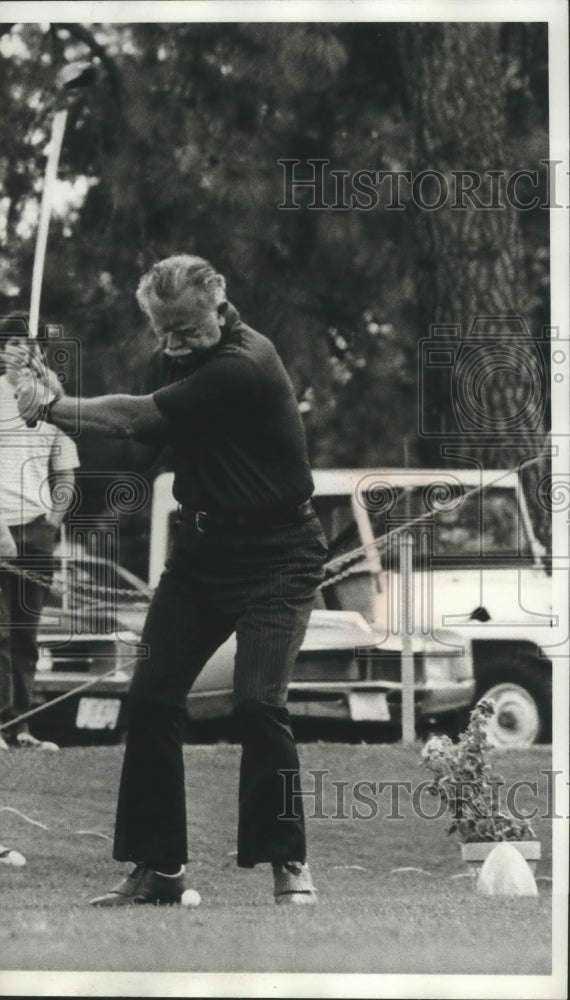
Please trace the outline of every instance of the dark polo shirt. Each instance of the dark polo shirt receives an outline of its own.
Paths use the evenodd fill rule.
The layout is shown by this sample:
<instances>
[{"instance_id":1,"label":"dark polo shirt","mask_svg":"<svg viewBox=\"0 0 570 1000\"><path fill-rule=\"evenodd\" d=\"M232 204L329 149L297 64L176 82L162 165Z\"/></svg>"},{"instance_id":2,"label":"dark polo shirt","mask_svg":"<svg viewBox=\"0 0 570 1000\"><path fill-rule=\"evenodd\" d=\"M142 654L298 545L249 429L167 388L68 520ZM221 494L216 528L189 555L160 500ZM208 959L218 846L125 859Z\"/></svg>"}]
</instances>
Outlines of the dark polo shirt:
<instances>
[{"instance_id":1,"label":"dark polo shirt","mask_svg":"<svg viewBox=\"0 0 570 1000\"><path fill-rule=\"evenodd\" d=\"M308 460L304 430L291 381L272 343L265 337L242 322L236 310L230 305L221 340L213 349L193 355L182 363L161 355L158 383L163 386L152 394L156 405L171 424L171 431L164 443L171 445L175 458L174 498L186 507L213 513L236 512L299 503L311 495L314 489Z\"/></svg>"}]
</instances>

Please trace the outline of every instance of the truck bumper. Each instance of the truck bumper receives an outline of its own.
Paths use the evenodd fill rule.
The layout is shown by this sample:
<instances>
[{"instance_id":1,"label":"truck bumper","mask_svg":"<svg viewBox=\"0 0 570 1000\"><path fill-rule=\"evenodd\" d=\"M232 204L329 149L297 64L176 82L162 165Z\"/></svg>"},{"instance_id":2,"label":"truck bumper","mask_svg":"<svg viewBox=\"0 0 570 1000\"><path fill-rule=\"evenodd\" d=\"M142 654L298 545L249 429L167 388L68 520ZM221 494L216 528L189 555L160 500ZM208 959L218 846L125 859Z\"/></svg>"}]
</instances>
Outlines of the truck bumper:
<instances>
[{"instance_id":1,"label":"truck bumper","mask_svg":"<svg viewBox=\"0 0 570 1000\"><path fill-rule=\"evenodd\" d=\"M375 721L388 724L399 724L401 720L402 688L400 684L362 682L349 684L337 683L313 683L309 685L293 681L289 688L288 708L291 715L308 717L345 719L355 721ZM433 686L415 685L414 700L417 719L455 711L471 704L475 691L475 681L471 678L467 680L443 682Z\"/></svg>"}]
</instances>

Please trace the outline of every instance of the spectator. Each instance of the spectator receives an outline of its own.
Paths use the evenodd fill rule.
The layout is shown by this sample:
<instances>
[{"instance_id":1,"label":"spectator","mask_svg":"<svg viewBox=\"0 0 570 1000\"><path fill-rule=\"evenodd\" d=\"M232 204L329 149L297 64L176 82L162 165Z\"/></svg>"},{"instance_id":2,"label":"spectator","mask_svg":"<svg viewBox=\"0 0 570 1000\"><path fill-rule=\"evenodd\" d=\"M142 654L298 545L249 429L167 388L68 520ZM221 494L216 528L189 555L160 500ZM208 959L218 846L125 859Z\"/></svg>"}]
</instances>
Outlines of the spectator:
<instances>
[{"instance_id":1,"label":"spectator","mask_svg":"<svg viewBox=\"0 0 570 1000\"><path fill-rule=\"evenodd\" d=\"M28 427L19 415L15 397L15 386L22 366L30 366L41 354L41 345L30 340L26 314L13 314L0 321L0 444L2 450L2 475L0 479L0 510L16 545L16 556L11 562L16 570L32 570L45 578L48 585L53 573L53 556L60 527L73 491L74 469L79 464L75 445L61 430L40 420L36 427ZM10 632L9 655L2 658L0 665L0 689L4 691L0 720L4 723L14 720L31 709L33 683L38 656L37 631L47 587L4 569L0 573L0 586L5 594ZM57 744L39 741L30 733L27 720L4 729L4 737L12 746L57 750Z\"/></svg>"},{"instance_id":2,"label":"spectator","mask_svg":"<svg viewBox=\"0 0 570 1000\"><path fill-rule=\"evenodd\" d=\"M0 719L4 710L8 708L12 702L10 657L10 639L8 627L9 614L7 597L0 584ZM4 521L0 519L0 563L17 555L17 549L10 531ZM8 749L8 745L0 730L0 750ZM5 849L0 847L0 852Z\"/></svg>"},{"instance_id":3,"label":"spectator","mask_svg":"<svg viewBox=\"0 0 570 1000\"><path fill-rule=\"evenodd\" d=\"M7 627L7 604L3 593L0 588L0 664L0 685L5 682L8 672L3 669L4 663L9 661L9 635ZM0 560L8 559L16 555L17 550L9 529L1 519L0 522ZM11 848L6 847L0 844L0 864L15 867L22 867L26 862L24 856L19 852ZM6 695L2 686L0 689L0 710L4 704ZM0 732L0 750L8 749L8 745Z\"/></svg>"}]
</instances>

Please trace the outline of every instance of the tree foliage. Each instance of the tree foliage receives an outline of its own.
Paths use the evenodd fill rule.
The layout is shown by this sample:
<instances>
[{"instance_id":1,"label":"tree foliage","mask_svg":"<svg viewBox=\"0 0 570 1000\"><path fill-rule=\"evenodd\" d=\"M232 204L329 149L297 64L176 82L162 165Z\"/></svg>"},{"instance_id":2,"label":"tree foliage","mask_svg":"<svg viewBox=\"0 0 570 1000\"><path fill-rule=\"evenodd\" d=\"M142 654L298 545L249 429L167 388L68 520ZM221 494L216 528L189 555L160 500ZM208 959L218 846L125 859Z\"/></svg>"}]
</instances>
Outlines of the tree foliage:
<instances>
[{"instance_id":1,"label":"tree foliage","mask_svg":"<svg viewBox=\"0 0 570 1000\"><path fill-rule=\"evenodd\" d=\"M466 132L437 135L431 164L442 169L463 161L471 122L475 141L480 101L494 113L501 146L493 152L499 167L535 167L547 153L547 55L544 25L512 25L496 30L491 41L497 89L484 81L477 63L487 54L464 34L462 45L471 55L474 90L461 92L466 78L458 64L446 65L447 90L428 93L445 56L434 46L425 50L428 28L390 24L155 23L87 24L13 25L0 41L0 189L4 234L0 265L0 307L25 307L29 294L34 244L33 206L39 198L53 103L53 78L64 61L90 56L100 63L99 84L72 106L59 175L71 183L84 177L85 198L63 217L52 221L42 305L45 316L82 340L81 392L140 391L153 341L133 297L140 273L154 260L179 250L202 253L226 274L231 298L249 323L272 337L292 376L305 413L312 459L316 465L402 465L405 438L413 461L422 459L416 404L417 342L426 335L423 285L430 263L420 249L427 244L420 227L432 224L407 201L403 211L387 211L383 193L374 210L308 210L311 192L298 190L299 211L282 210L284 172L278 161L295 157L306 172L308 158L328 159L324 195L329 206L336 201L334 170L396 170L429 166L417 158L419 111L439 129L447 107L451 123L461 105ZM517 252L524 263L525 308L531 323L548 322L548 233L546 213L533 212L518 221ZM100 452L83 442L84 462L98 464ZM453 282L467 276L461 254L456 254ZM451 24L438 27L449 44Z\"/></svg>"}]
</instances>

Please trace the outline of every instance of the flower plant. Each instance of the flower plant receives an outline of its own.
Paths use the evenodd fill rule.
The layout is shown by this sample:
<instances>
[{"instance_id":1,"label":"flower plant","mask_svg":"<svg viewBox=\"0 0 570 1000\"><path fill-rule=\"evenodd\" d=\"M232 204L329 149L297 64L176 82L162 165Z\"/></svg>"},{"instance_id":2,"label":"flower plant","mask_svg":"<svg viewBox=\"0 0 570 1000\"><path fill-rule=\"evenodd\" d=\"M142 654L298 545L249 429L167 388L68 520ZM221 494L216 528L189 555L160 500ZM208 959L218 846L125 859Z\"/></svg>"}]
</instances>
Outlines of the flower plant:
<instances>
[{"instance_id":1,"label":"flower plant","mask_svg":"<svg viewBox=\"0 0 570 1000\"><path fill-rule=\"evenodd\" d=\"M470 714L469 724L456 743L446 736L434 736L426 744L422 752L421 762L433 773L433 784L429 790L444 802L453 818L447 834L457 833L462 842L535 840L536 836L528 820L516 818L500 809L498 792L502 779L500 775L493 772L487 758L490 747L486 732L488 721L495 711L493 701L481 700Z\"/></svg>"}]
</instances>

